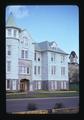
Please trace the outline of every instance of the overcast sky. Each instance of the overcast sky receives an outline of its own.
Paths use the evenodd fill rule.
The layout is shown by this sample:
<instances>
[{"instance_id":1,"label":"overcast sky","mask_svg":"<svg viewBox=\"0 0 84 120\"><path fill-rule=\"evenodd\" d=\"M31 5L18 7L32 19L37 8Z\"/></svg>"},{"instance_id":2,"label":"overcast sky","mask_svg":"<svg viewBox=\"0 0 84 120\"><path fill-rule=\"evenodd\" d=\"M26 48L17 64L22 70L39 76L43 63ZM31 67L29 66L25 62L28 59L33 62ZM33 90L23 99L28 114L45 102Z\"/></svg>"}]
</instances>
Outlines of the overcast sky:
<instances>
[{"instance_id":1,"label":"overcast sky","mask_svg":"<svg viewBox=\"0 0 84 120\"><path fill-rule=\"evenodd\" d=\"M74 50L77 54L77 55L79 59L79 10L78 6L74 5L35 5L23 6L20 5L16 6L8 6L6 9L6 20L11 11L12 12L15 18L16 23L18 26L28 30L32 37L35 42L48 41L55 41L61 49L62 49L69 54Z\"/></svg>"}]
</instances>

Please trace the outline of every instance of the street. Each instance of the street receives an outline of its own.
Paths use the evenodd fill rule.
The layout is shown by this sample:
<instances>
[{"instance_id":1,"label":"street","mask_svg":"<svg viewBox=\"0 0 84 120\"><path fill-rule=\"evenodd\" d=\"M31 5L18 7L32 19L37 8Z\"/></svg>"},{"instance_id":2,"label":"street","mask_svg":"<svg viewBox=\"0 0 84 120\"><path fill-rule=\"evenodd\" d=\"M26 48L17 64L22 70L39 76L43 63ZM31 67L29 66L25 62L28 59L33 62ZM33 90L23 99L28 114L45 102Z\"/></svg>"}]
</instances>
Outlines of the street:
<instances>
[{"instance_id":1,"label":"street","mask_svg":"<svg viewBox=\"0 0 84 120\"><path fill-rule=\"evenodd\" d=\"M35 103L38 109L50 109L54 107L55 103L61 103L66 107L78 107L79 105L79 97L55 97L53 98L30 98L16 99L6 99L6 112L16 112L27 111L27 108L28 104L32 102L33 103Z\"/></svg>"}]
</instances>

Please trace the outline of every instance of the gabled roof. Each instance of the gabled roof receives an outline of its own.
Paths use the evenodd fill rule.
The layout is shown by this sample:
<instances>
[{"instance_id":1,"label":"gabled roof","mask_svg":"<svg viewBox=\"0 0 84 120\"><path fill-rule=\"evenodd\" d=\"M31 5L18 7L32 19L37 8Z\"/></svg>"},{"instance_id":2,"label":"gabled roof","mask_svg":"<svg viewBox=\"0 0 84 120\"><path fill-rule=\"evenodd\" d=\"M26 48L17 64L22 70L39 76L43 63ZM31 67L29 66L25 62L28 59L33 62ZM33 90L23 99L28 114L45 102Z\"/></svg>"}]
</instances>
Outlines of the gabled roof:
<instances>
[{"instance_id":1,"label":"gabled roof","mask_svg":"<svg viewBox=\"0 0 84 120\"><path fill-rule=\"evenodd\" d=\"M12 11L8 17L6 24L7 27L17 27L16 23L14 19L14 17L12 13Z\"/></svg>"},{"instance_id":2,"label":"gabled roof","mask_svg":"<svg viewBox=\"0 0 84 120\"><path fill-rule=\"evenodd\" d=\"M69 54L65 52L57 46L56 48L51 47L52 43L53 42L43 41L45 42L35 43L35 50L41 52L48 51L55 52L68 55Z\"/></svg>"}]
</instances>

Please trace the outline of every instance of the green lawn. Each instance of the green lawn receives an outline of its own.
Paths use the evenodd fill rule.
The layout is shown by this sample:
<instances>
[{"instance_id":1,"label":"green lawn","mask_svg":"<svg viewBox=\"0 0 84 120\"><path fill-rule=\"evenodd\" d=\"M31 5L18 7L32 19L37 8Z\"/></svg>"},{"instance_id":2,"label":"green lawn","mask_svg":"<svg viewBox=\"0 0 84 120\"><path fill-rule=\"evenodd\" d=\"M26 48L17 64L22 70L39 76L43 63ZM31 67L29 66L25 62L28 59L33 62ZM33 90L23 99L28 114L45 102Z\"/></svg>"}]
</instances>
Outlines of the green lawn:
<instances>
[{"instance_id":1,"label":"green lawn","mask_svg":"<svg viewBox=\"0 0 84 120\"><path fill-rule=\"evenodd\" d=\"M10 93L6 94L6 98L10 99L17 98L40 98L53 97L65 97L74 96L78 96L79 94L79 92L77 91L50 91L52 92L46 91L38 91L34 92L22 93Z\"/></svg>"}]
</instances>

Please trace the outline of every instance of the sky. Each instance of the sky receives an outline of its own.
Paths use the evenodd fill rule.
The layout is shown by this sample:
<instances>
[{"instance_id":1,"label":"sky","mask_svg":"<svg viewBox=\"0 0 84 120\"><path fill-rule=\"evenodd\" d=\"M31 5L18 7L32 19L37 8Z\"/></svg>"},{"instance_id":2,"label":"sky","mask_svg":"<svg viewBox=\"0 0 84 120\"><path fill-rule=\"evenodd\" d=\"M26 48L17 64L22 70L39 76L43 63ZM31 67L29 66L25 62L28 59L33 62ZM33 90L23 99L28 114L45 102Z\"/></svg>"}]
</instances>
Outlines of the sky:
<instances>
[{"instance_id":1,"label":"sky","mask_svg":"<svg viewBox=\"0 0 84 120\"><path fill-rule=\"evenodd\" d=\"M30 33L32 37L34 42L38 42L47 41L52 42L50 41L55 41L59 47L60 48L66 52L66 53L70 54L72 52L70 51L75 51L78 57L78 64L79 62L79 7L75 5L17 5L13 6L7 6L6 9L6 21L11 11L13 13L17 26L21 27L21 28L25 29Z\"/></svg>"}]
</instances>

